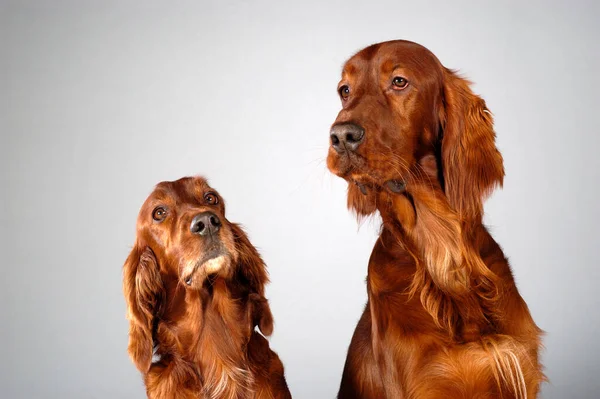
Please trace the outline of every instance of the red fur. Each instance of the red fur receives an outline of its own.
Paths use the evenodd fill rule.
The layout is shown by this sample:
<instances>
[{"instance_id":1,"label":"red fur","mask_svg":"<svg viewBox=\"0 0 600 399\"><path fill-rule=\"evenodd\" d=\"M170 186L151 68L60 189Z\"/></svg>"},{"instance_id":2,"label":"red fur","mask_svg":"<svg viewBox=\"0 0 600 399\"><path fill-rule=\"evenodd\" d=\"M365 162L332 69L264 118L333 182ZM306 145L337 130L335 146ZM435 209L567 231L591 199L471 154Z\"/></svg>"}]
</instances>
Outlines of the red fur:
<instances>
[{"instance_id":1,"label":"red fur","mask_svg":"<svg viewBox=\"0 0 600 399\"><path fill-rule=\"evenodd\" d=\"M500 248L482 224L484 199L504 180L503 159L496 147L492 117L483 100L470 91L468 82L444 67L431 52L416 43L395 41L373 45L359 52L346 63L339 86L348 86L336 124L355 123L365 130L363 141L352 154L330 149L327 162L330 171L349 181L348 206L361 217L379 211L383 221L382 232L369 260L367 286L368 302L351 342L338 397L343 398L535 398L544 379L538 356L541 335L516 287L509 265ZM409 84L399 89L392 81L399 76L405 78ZM406 190L391 190L389 182L405 182Z\"/></svg>"},{"instance_id":2,"label":"red fur","mask_svg":"<svg viewBox=\"0 0 600 399\"><path fill-rule=\"evenodd\" d=\"M258 326L263 335L271 335L273 328L273 319L268 302L264 295L264 287L268 280L265 264L241 228L225 219L225 210L222 198L200 177L160 183L143 205L138 218L136 243L124 266L124 292L128 308L128 318L130 322L129 355L143 376L149 398L171 399L180 398L290 398L281 361L269 347L268 341L254 329ZM191 232L190 226L193 216L206 211L213 212L222 223L212 242ZM218 272L206 271L202 255L219 246L224 262ZM166 209L166 217L160 221L153 220L154 211L158 206ZM220 200L217 204L206 203L205 196L209 191ZM189 270L194 270L189 287L186 282ZM158 358L153 362L153 354Z\"/></svg>"}]
</instances>

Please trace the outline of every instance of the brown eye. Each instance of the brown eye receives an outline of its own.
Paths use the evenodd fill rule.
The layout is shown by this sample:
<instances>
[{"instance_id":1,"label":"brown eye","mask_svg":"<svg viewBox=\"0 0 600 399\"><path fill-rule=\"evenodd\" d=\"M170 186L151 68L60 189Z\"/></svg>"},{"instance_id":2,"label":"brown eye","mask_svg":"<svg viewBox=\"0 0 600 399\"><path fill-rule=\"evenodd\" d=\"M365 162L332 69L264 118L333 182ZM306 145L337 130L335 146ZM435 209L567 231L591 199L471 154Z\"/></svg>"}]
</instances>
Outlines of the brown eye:
<instances>
[{"instance_id":1,"label":"brown eye","mask_svg":"<svg viewBox=\"0 0 600 399\"><path fill-rule=\"evenodd\" d=\"M207 193L206 195L205 193L204 199L206 202L207 203L211 205L215 205L218 204L218 197L213 193Z\"/></svg>"},{"instance_id":2,"label":"brown eye","mask_svg":"<svg viewBox=\"0 0 600 399\"><path fill-rule=\"evenodd\" d=\"M348 86L346 85L342 85L338 90L339 94L342 99L343 100L347 100L350 94L350 90Z\"/></svg>"},{"instance_id":3,"label":"brown eye","mask_svg":"<svg viewBox=\"0 0 600 399\"><path fill-rule=\"evenodd\" d=\"M393 88L397 90L400 90L406 88L408 84L408 82L404 77L396 76L395 78L394 76L392 83L394 87Z\"/></svg>"},{"instance_id":4,"label":"brown eye","mask_svg":"<svg viewBox=\"0 0 600 399\"><path fill-rule=\"evenodd\" d=\"M156 221L162 221L166 217L167 213L166 209L163 207L159 207L155 208L152 214L152 218Z\"/></svg>"}]
</instances>

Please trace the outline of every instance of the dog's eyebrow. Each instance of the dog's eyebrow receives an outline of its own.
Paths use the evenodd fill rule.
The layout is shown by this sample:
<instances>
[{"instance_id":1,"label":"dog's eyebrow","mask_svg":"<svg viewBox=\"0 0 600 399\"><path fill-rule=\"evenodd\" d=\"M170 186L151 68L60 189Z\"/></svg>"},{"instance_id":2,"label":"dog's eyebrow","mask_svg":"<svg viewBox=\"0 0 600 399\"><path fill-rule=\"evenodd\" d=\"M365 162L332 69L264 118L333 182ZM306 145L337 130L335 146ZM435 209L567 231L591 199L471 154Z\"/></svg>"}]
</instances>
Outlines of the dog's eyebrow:
<instances>
[{"instance_id":1,"label":"dog's eyebrow","mask_svg":"<svg viewBox=\"0 0 600 399\"><path fill-rule=\"evenodd\" d=\"M170 196L165 189L159 188L160 189L156 189L150 196L156 199L161 199Z\"/></svg>"},{"instance_id":2,"label":"dog's eyebrow","mask_svg":"<svg viewBox=\"0 0 600 399\"><path fill-rule=\"evenodd\" d=\"M165 187L165 188L161 187L157 187L150 195L149 198L149 202L152 203L159 202L163 202L169 200L176 200L175 195L175 193Z\"/></svg>"}]
</instances>

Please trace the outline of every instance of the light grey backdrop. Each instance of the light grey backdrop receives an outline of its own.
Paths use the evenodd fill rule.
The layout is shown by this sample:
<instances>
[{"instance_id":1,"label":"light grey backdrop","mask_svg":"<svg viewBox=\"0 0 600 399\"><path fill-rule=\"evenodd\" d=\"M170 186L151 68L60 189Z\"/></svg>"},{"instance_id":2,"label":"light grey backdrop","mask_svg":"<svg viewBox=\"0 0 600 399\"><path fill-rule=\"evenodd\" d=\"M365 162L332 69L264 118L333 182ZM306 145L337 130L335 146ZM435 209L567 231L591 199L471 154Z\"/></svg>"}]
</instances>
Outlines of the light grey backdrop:
<instances>
[{"instance_id":1,"label":"light grey backdrop","mask_svg":"<svg viewBox=\"0 0 600 399\"><path fill-rule=\"evenodd\" d=\"M499 147L504 155L507 175L505 187L487 202L487 222L511 260L520 290L539 325L546 331L544 360L550 383L543 388L545 398L596 398L600 396L599 235L600 182L599 139L600 7L592 1L537 2L426 1L180 2L76 1L4 2L0 6L1 190L1 339L0 386L2 398L144 398L141 377L126 355L127 325L121 289L121 266L133 242L137 210L156 182L204 173L227 200L230 220L242 222L269 265L272 281L268 291L277 325L271 343L285 364L289 385L296 398L332 398L336 392L349 340L365 301L365 278L368 257L376 237L376 220L359 227L345 209L345 183L325 171L328 129L340 107L335 90L344 59L370 43L397 38L411 39L430 48L448 67L457 68L471 78L495 115Z\"/></svg>"}]
</instances>

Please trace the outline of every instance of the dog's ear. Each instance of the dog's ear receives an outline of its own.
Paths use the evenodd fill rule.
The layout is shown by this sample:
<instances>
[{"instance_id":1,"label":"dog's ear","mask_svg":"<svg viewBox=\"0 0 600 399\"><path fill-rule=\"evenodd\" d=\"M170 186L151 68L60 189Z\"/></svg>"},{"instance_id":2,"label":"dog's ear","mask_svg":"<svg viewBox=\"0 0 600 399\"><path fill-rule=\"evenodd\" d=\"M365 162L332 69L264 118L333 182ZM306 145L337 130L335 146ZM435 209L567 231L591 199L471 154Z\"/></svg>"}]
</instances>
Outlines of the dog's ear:
<instances>
[{"instance_id":1,"label":"dog's ear","mask_svg":"<svg viewBox=\"0 0 600 399\"><path fill-rule=\"evenodd\" d=\"M156 257L153 251L149 247L136 243L123 266L123 288L128 310L127 317L130 323L128 353L136 366L143 374L149 370L152 360L154 345L153 334L155 318L160 314L165 298L165 292Z\"/></svg>"},{"instance_id":2,"label":"dog's ear","mask_svg":"<svg viewBox=\"0 0 600 399\"><path fill-rule=\"evenodd\" d=\"M250 291L258 294L264 297L264 286L269 282L266 266L255 247L250 242L246 234L239 225L232 223L230 224L233 234L236 248L238 252L237 267L238 271L248 282Z\"/></svg>"},{"instance_id":3,"label":"dog's ear","mask_svg":"<svg viewBox=\"0 0 600 399\"><path fill-rule=\"evenodd\" d=\"M492 192L496 185L502 185L504 176L503 159L495 144L495 133L493 129L493 119L490 112L486 107L485 101L471 91L468 81L459 77L452 71L444 69L443 104L440 108L439 115L442 127L442 133L441 156L446 195L451 206L458 213L460 218L465 221L480 220L483 214L483 201Z\"/></svg>"},{"instance_id":4,"label":"dog's ear","mask_svg":"<svg viewBox=\"0 0 600 399\"><path fill-rule=\"evenodd\" d=\"M251 244L247 236L241 227L236 224L231 224L235 242L238 253L238 261L237 270L247 282L249 286L248 309L252 323L252 330L257 325L263 334L267 336L271 334L273 329L273 318L268 301L264 296L265 285L269 282L266 266L255 247Z\"/></svg>"},{"instance_id":5,"label":"dog's ear","mask_svg":"<svg viewBox=\"0 0 600 399\"><path fill-rule=\"evenodd\" d=\"M254 293L249 295L249 306L248 308L251 313L252 327L258 326L263 335L268 336L272 335L274 322L270 307L267 299L257 294Z\"/></svg>"}]
</instances>

